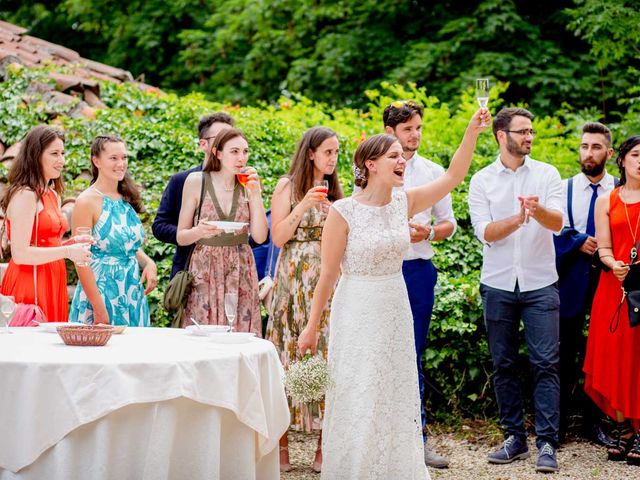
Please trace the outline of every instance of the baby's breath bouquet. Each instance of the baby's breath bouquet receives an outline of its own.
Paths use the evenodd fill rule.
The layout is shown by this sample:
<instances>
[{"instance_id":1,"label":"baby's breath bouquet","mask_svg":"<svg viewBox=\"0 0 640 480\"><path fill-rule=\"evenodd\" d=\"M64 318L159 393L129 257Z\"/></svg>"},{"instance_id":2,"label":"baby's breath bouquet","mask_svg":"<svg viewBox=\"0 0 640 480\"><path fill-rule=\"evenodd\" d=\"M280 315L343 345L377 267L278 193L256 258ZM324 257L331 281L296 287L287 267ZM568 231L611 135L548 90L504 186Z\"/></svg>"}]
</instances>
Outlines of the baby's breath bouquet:
<instances>
[{"instance_id":1,"label":"baby's breath bouquet","mask_svg":"<svg viewBox=\"0 0 640 480\"><path fill-rule=\"evenodd\" d=\"M312 431L312 420L314 413L319 410L319 403L323 400L326 391L331 385L331 381L327 362L320 356L313 356L307 353L301 360L290 365L285 375L284 383L287 393L295 403L300 404L304 420L305 430Z\"/></svg>"}]
</instances>

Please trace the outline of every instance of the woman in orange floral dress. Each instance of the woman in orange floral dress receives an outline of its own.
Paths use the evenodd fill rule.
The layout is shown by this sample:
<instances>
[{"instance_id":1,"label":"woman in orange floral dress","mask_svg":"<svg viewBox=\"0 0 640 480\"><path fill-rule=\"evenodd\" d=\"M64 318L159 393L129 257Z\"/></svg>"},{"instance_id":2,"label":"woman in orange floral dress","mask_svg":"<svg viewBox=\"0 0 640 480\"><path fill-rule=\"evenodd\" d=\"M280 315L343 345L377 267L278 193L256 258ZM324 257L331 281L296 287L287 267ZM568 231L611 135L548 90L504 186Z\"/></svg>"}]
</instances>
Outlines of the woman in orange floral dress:
<instances>
[{"instance_id":1,"label":"woman in orange floral dress","mask_svg":"<svg viewBox=\"0 0 640 480\"><path fill-rule=\"evenodd\" d=\"M327 128L315 127L305 132L296 149L288 175L279 180L272 198L272 241L281 249L277 264L273 288L272 311L267 328L266 338L275 344L285 369L292 363L300 359L297 346L297 337L306 324L310 312L312 296L320 273L320 241L324 224L330 203L343 197L336 170L339 143L335 132ZM327 354L328 326L329 309L323 313L317 350L326 358ZM299 430L308 430L310 425L298 406L291 404L292 427ZM290 469L288 450L288 438L286 432L280 443L280 456L281 470L286 471ZM313 470L320 471L322 457L319 439ZM310 428L320 429L323 405L320 405L318 422ZM328 187L319 185L324 179L328 182Z\"/></svg>"}]
</instances>

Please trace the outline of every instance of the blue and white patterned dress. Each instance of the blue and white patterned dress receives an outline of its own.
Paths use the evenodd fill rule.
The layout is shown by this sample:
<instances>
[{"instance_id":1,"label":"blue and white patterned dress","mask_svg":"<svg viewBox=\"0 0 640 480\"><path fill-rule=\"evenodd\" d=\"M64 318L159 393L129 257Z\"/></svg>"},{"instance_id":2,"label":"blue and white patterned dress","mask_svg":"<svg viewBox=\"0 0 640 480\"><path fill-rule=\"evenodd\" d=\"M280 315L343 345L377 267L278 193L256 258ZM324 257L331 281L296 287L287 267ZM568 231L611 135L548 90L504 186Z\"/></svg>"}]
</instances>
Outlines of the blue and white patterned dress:
<instances>
[{"instance_id":1,"label":"blue and white patterned dress","mask_svg":"<svg viewBox=\"0 0 640 480\"><path fill-rule=\"evenodd\" d=\"M92 231L96 244L91 247L92 256L91 265L99 290L104 301L112 325L149 326L149 309L143 285L140 281L140 269L135 255L144 240L144 228L137 214L129 203L121 199L115 200L103 194L103 206L101 214ZM71 322L93 323L93 309L79 281L73 300L69 320Z\"/></svg>"}]
</instances>

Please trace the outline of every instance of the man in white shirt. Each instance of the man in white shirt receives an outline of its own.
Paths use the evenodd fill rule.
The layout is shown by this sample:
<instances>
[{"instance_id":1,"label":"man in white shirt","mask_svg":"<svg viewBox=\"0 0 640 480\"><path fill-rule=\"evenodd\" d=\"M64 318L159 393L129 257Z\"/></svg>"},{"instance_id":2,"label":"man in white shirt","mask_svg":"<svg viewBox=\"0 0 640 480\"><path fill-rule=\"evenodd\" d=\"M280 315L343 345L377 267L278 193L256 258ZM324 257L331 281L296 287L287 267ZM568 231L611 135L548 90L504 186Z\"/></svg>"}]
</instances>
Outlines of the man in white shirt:
<instances>
[{"instance_id":1,"label":"man in white shirt","mask_svg":"<svg viewBox=\"0 0 640 480\"><path fill-rule=\"evenodd\" d=\"M457 224L453 213L451 195L447 195L431 208L417 214L410 220L411 234L411 246L403 262L403 274L407 288L413 316L419 382L421 398L421 407L425 462L428 466L439 468L448 468L448 460L427 447L425 401L425 376L422 360L427 345L428 333L434 302L434 290L437 278L437 272L431 260L434 254L431 242L446 239L453 235ZM403 149L403 156L407 161L404 173L404 189L429 183L445 173L443 167L417 154L421 138L423 107L415 101L399 101L391 104L384 109L383 118L385 131L397 137ZM432 217L435 221L432 225Z\"/></svg>"},{"instance_id":2,"label":"man in white shirt","mask_svg":"<svg viewBox=\"0 0 640 480\"><path fill-rule=\"evenodd\" d=\"M523 403L518 366L520 320L524 323L525 338L533 371L536 442L539 452L535 470L542 472L558 471L555 449L558 443L560 387L559 382L559 303L553 234L562 229L562 191L560 175L555 167L529 158L535 132L532 127L533 114L525 109L505 108L494 117L493 132L499 146L499 155L496 161L476 173L471 179L468 199L472 224L476 235L484 245L480 292L483 300L484 318L494 370L494 383L500 416L506 439L502 447L488 456L489 463L502 464L529 457L524 424Z\"/></svg>"},{"instance_id":3,"label":"man in white shirt","mask_svg":"<svg viewBox=\"0 0 640 480\"><path fill-rule=\"evenodd\" d=\"M561 387L560 432L563 437L568 425L569 409L577 407L583 416L583 425L586 436L598 444L609 446L612 442L603 429L599 410L579 385L586 346L586 341L583 331L599 278L599 269L593 267L593 256L596 252L597 246L595 235L594 206L597 196L609 194L616 184L616 179L606 171L606 163L613 155L611 131L604 124L593 122L583 125L580 147L580 158L581 172L563 182L563 231L554 238L559 279L560 309L560 371Z\"/></svg>"}]
</instances>

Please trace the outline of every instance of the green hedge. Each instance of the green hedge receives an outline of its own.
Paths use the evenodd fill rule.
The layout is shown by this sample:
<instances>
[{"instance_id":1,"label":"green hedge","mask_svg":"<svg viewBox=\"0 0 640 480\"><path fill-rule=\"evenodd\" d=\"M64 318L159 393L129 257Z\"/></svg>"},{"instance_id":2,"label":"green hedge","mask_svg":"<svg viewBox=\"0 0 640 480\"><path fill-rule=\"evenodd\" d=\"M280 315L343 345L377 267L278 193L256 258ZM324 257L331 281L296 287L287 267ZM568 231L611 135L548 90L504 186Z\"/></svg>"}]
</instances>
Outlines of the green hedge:
<instances>
[{"instance_id":1,"label":"green hedge","mask_svg":"<svg viewBox=\"0 0 640 480\"><path fill-rule=\"evenodd\" d=\"M340 137L339 174L347 193L352 189L350 158L359 140L382 130L382 110L391 100L412 98L425 104L423 135L420 153L446 166L455 150L470 116L476 107L472 92L461 92L459 106L454 110L420 88L382 84L379 90L365 92L371 101L366 112L347 108L335 110L301 97L282 99L276 104L241 107L213 103L196 94L180 97L172 94L144 93L132 84L101 83L102 99L109 107L98 111L94 120L51 115L40 96L33 94L25 102L24 95L32 81L50 82L45 72L10 67L6 81L0 83L0 137L6 145L18 141L32 126L49 121L58 124L67 131L65 176L68 197L87 187L87 182L76 178L89 168L89 144L93 136L110 132L119 134L126 140L130 153L130 169L135 180L144 186L144 197L148 210L142 217L147 231L146 251L158 264L159 286L149 297L153 325L166 326L170 318L161 306L161 296L168 279L173 246L160 243L152 236L150 227L163 190L169 177L175 172L190 168L203 160L197 143L196 126L199 116L219 110L226 110L236 118L238 126L247 133L250 146L250 164L257 168L265 183L264 200L268 205L272 191L279 176L286 172L296 143L304 130L315 125L323 125L334 129ZM437 243L434 262L440 271L429 348L426 355L431 385L442 394L431 394L432 410L443 415L463 413L470 415L494 414L490 381L490 364L482 320L479 292L479 275L482 258L480 244L473 236L466 202L468 180L453 193L455 214L460 225L453 239ZM533 122L539 133L535 140L532 157L554 164L565 178L577 170L579 127L588 115L561 111L563 120L546 116ZM488 131L480 137L472 170L475 171L493 161L497 152L496 143ZM494 113L501 107L500 95L508 86L503 84L493 88L490 107ZM628 123L613 127L624 134L637 125Z\"/></svg>"}]
</instances>

